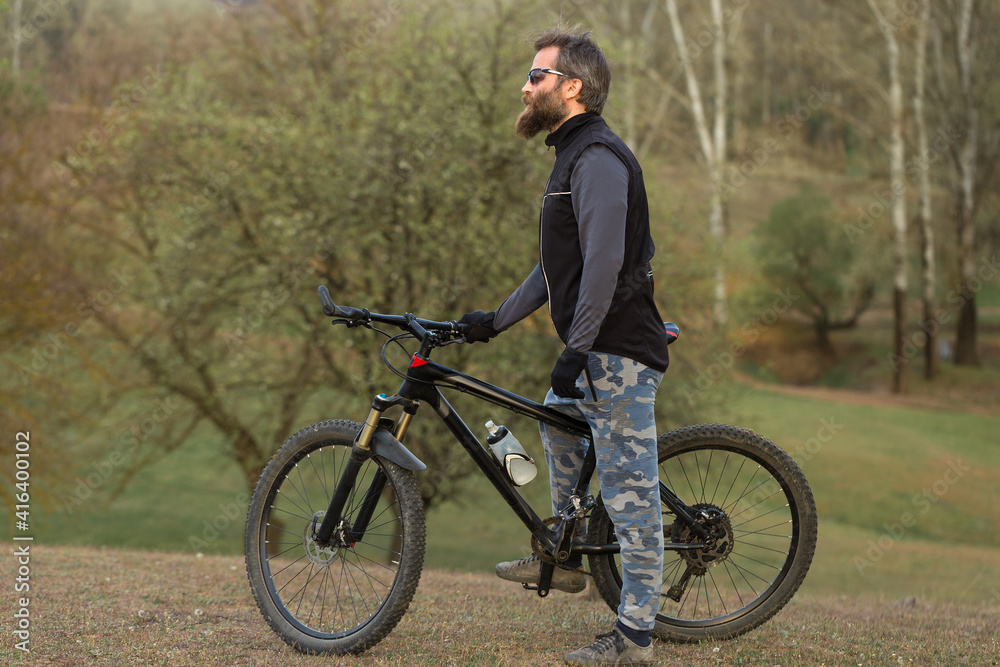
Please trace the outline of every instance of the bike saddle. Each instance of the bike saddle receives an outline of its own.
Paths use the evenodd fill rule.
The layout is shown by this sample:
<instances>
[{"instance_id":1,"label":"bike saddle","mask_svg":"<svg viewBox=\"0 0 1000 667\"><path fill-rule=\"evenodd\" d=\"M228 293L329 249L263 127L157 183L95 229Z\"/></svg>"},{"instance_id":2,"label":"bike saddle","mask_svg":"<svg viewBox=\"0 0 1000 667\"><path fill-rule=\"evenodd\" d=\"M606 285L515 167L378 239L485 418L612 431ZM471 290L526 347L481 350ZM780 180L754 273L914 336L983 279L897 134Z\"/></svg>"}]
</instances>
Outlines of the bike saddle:
<instances>
[{"instance_id":1,"label":"bike saddle","mask_svg":"<svg viewBox=\"0 0 1000 667\"><path fill-rule=\"evenodd\" d=\"M663 324L666 332L668 341L668 345L676 340L679 336L679 326L672 322L664 322Z\"/></svg>"}]
</instances>

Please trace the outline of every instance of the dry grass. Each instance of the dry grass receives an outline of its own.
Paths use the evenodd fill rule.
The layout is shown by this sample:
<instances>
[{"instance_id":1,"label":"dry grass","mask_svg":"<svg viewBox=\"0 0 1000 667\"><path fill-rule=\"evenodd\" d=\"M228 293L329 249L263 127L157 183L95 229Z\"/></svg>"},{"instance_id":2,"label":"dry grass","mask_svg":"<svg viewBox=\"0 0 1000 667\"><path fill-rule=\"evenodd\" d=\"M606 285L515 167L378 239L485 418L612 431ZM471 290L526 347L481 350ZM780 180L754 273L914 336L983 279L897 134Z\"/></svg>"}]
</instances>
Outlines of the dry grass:
<instances>
[{"instance_id":1,"label":"dry grass","mask_svg":"<svg viewBox=\"0 0 1000 667\"><path fill-rule=\"evenodd\" d=\"M39 547L33 548L31 656L12 650L9 613L4 613L2 664L59 665L407 665L560 665L562 654L585 643L611 625L613 617L606 605L586 595L570 596L556 592L546 600L487 574L460 574L426 571L408 614L386 640L360 657L313 657L296 654L270 631L255 608L240 558L100 549ZM736 640L695 645L658 645L657 656L663 665L1000 665L1000 599L985 605L967 606L806 595L797 597L781 614L756 632ZM12 557L3 558L1 574L4 588L13 588Z\"/></svg>"}]
</instances>

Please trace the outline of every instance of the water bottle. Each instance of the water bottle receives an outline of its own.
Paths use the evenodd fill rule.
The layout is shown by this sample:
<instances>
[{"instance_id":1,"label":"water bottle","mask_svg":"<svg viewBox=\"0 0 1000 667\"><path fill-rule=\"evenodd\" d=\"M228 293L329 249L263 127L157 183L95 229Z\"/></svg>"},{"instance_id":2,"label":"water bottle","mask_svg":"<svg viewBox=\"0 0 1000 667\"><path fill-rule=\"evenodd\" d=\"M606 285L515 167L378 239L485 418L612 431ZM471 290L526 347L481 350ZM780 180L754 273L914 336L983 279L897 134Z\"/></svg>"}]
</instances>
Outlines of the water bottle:
<instances>
[{"instance_id":1,"label":"water bottle","mask_svg":"<svg viewBox=\"0 0 1000 667\"><path fill-rule=\"evenodd\" d=\"M502 425L498 426L491 420L485 424L488 431L487 441L496 459L504 468L515 486L521 486L531 481L537 475L537 470L533 461L516 438Z\"/></svg>"}]
</instances>

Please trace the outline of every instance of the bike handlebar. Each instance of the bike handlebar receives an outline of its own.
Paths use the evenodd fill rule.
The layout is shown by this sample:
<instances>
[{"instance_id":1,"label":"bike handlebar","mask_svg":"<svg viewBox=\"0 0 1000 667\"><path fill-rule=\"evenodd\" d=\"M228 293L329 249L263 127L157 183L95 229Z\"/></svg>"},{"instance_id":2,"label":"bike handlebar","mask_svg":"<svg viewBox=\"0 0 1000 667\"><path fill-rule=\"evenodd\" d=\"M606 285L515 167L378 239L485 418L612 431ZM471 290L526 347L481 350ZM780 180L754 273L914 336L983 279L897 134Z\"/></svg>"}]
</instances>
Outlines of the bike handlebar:
<instances>
[{"instance_id":1,"label":"bike handlebar","mask_svg":"<svg viewBox=\"0 0 1000 667\"><path fill-rule=\"evenodd\" d=\"M326 286L322 284L318 289L319 298L324 312L327 316L343 319L356 324L365 324L376 322L395 326L408 331L422 339L428 332L445 332L457 335L465 334L466 325L462 325L455 321L442 322L417 318L411 314L401 315L391 315L372 313L367 309L339 306L334 303Z\"/></svg>"},{"instance_id":2,"label":"bike handlebar","mask_svg":"<svg viewBox=\"0 0 1000 667\"><path fill-rule=\"evenodd\" d=\"M351 320L361 320L365 319L365 312L355 308L338 306L333 302L328 289L325 285L321 285L318 289L319 298L321 302L324 314L328 316L348 319Z\"/></svg>"}]
</instances>

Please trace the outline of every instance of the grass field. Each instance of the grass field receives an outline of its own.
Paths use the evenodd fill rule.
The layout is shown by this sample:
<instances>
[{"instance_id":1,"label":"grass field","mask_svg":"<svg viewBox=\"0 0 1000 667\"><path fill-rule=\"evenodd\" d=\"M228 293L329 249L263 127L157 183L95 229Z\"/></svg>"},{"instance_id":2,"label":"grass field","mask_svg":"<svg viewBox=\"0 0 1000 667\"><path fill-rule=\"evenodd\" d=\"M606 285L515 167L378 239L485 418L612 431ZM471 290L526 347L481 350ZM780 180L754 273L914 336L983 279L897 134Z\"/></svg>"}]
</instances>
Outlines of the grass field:
<instances>
[{"instance_id":1,"label":"grass field","mask_svg":"<svg viewBox=\"0 0 1000 667\"><path fill-rule=\"evenodd\" d=\"M603 603L584 594L573 596L555 592L546 600L490 575L426 570L406 616L385 640L360 656L313 657L296 654L271 631L260 615L247 588L241 559L236 556L195 556L187 554L53 546L37 548L32 563L34 573L30 656L14 650L9 640L0 645L0 664L58 666L151 664L177 666L216 664L302 666L306 665L383 666L520 666L561 665L563 654L589 642L611 625L614 616ZM1000 600L979 604L919 600L900 603L870 595L858 597L804 592L768 623L751 633L729 641L686 645L658 644L654 652L660 664L699 667L723 665L788 666L892 665L981 666L1000 664ZM11 558L0 560L0 578L11 578ZM0 627L7 638L11 615L4 612Z\"/></svg>"},{"instance_id":2,"label":"grass field","mask_svg":"<svg viewBox=\"0 0 1000 667\"><path fill-rule=\"evenodd\" d=\"M761 392L745 396L735 405L740 422L772 438L793 453L812 484L820 517L819 541L815 560L803 590L817 593L926 599L980 603L1000 598L1000 510L995 501L1000 475L993 437L1000 419L913 410L837 405ZM462 521L481 521L482 531L473 538L450 530L457 517L454 507L444 507L429 516L429 561L438 567L491 571L499 553L511 558L527 554L524 528L489 496L466 501ZM825 423L841 427L828 438L822 431ZM531 489L545 503L546 490ZM497 551L496 544L506 545L506 551Z\"/></svg>"},{"instance_id":3,"label":"grass field","mask_svg":"<svg viewBox=\"0 0 1000 667\"><path fill-rule=\"evenodd\" d=\"M558 665L564 653L588 642L612 623L614 614L594 596L555 594L544 600L491 574L495 561L527 554L526 531L489 488L473 487L458 501L435 507L428 516L428 550L424 576L407 616L385 641L358 657L305 657L289 649L266 625L251 598L240 554L247 496L236 468L207 443L178 450L157 467L142 471L122 495L107 504L108 483L90 484L100 465L81 471L79 483L51 495L49 508L32 507L31 655L13 649L15 558L0 559L0 579L9 592L2 598L0 664L48 665L201 664L280 665ZM813 566L801 590L779 615L754 632L731 641L657 647L657 657L664 665L1000 665L1000 508L995 501L1000 475L995 439L1000 417L941 409L888 406L873 393L832 394L849 400L818 399L768 387L729 385L726 420L766 434L795 457L811 482L820 515L819 542ZM543 516L549 499L543 473L523 490Z\"/></svg>"},{"instance_id":4,"label":"grass field","mask_svg":"<svg viewBox=\"0 0 1000 667\"><path fill-rule=\"evenodd\" d=\"M804 590L819 594L879 596L894 599L916 596L921 599L982 604L1000 596L1000 508L995 501L1000 482L1000 464L995 440L1000 418L936 410L846 404L782 394L765 388L734 394L728 419L769 437L796 457L812 485L820 517L819 549ZM32 510L38 544L112 545L136 549L234 555L241 552L246 493L235 467L208 447L191 446L176 452L154 469L144 470L124 493L109 505L104 504L100 485L78 505L64 501L75 493L72 487L47 511ZM461 500L434 508L428 516L428 567L490 573L496 560L527 554L527 532L489 487L471 487ZM549 514L544 472L523 490L542 516ZM530 433L518 434L526 442Z\"/></svg>"}]
</instances>

